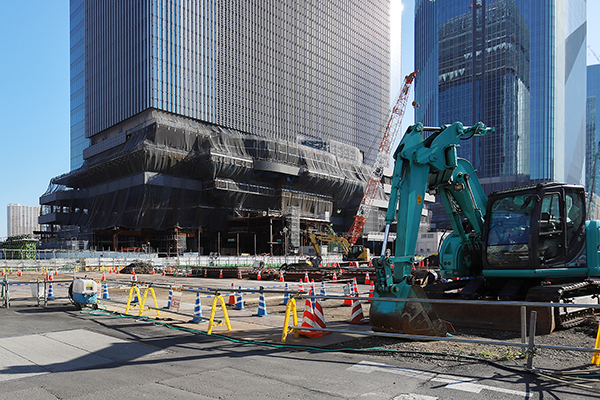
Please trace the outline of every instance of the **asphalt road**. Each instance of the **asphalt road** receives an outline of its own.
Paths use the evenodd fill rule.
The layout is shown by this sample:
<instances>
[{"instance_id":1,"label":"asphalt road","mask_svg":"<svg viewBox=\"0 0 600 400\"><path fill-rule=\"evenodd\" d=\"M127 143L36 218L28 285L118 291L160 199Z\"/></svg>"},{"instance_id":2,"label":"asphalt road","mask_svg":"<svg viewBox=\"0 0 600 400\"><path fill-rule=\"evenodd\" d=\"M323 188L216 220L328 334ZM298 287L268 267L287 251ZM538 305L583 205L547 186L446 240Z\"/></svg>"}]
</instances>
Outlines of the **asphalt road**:
<instances>
[{"instance_id":1,"label":"asphalt road","mask_svg":"<svg viewBox=\"0 0 600 400\"><path fill-rule=\"evenodd\" d=\"M46 308L31 306L16 306L0 309L0 399L247 399L282 398L323 399L388 399L411 400L456 399L597 399L599 393L534 378L530 375L502 369L479 362L459 360L437 364L431 359L426 362L414 358L388 357L370 354L282 348L240 343L219 337L178 330L139 319L92 315L88 312L79 312L66 303L57 302Z\"/></svg>"}]
</instances>

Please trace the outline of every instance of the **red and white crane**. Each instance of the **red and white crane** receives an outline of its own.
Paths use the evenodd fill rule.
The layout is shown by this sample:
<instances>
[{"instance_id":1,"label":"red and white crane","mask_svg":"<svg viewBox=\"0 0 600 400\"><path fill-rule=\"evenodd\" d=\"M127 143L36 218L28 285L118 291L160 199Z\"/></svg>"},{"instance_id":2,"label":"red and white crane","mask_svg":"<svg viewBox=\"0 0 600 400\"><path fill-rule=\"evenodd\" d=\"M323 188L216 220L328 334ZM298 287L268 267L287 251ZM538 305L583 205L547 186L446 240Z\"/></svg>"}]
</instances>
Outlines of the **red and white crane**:
<instances>
[{"instance_id":1,"label":"red and white crane","mask_svg":"<svg viewBox=\"0 0 600 400\"><path fill-rule=\"evenodd\" d=\"M345 237L351 244L355 244L361 233L371 210L378 189L381 184L384 168L389 165L389 160L391 147L395 140L400 129L408 100L410 88L416 76L417 69L405 77L404 84L396 103L392 111L381 142L376 160L373 166L373 170L364 191L363 196L352 226Z\"/></svg>"}]
</instances>

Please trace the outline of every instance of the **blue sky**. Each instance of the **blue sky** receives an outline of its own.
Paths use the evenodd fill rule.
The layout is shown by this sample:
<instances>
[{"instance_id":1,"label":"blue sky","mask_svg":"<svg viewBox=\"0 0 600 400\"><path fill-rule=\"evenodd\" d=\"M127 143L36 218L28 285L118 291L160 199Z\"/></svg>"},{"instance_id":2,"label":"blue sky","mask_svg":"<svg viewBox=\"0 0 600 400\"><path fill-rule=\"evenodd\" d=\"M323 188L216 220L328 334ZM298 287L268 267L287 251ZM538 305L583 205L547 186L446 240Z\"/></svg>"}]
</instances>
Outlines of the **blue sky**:
<instances>
[{"instance_id":1,"label":"blue sky","mask_svg":"<svg viewBox=\"0 0 600 400\"><path fill-rule=\"evenodd\" d=\"M38 205L40 196L46 191L51 178L69 171L69 0L0 0L0 53L2 61L0 65L0 170L2 174L0 189L0 239L7 235L6 206L10 203L19 203L23 205ZM402 64L403 76L412 71L412 30L413 0L404 0ZM588 24L588 43L600 57L600 23ZM600 0L588 0L588 20L594 20L593 16L600 16ZM403 125L413 121L411 110L407 110ZM599 63L588 50L588 64Z\"/></svg>"}]
</instances>

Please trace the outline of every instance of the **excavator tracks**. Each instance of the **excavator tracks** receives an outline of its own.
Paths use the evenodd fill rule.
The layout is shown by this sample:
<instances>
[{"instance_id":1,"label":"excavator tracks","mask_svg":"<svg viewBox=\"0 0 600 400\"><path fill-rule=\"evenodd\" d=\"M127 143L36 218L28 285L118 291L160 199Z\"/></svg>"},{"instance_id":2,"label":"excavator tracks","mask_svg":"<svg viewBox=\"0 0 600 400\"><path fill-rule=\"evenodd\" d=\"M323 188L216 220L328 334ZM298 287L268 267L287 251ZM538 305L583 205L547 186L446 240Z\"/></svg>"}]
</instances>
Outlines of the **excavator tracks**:
<instances>
[{"instance_id":1,"label":"excavator tracks","mask_svg":"<svg viewBox=\"0 0 600 400\"><path fill-rule=\"evenodd\" d=\"M478 328L514 331L520 331L520 307L503 305L503 301L498 300L497 305L471 305L435 304L434 308L441 319L449 322L455 327ZM589 279L581 282L535 286L527 291L526 299L520 298L529 302L538 302L545 303L549 302L570 304L598 304L598 297L600 293L600 280ZM546 307L527 307L528 316L531 311L537 311L537 320L536 331L540 334L548 334L557 329L567 329L579 325L595 313L593 308L581 308L577 309L562 307L558 308ZM448 299L456 298L467 299L459 294L463 291L459 286L467 286L463 281L457 281L446 284L425 286L425 290L429 298ZM489 294L485 295L474 293L468 297L474 300L490 300L498 297ZM516 298L504 300L520 300Z\"/></svg>"}]
</instances>

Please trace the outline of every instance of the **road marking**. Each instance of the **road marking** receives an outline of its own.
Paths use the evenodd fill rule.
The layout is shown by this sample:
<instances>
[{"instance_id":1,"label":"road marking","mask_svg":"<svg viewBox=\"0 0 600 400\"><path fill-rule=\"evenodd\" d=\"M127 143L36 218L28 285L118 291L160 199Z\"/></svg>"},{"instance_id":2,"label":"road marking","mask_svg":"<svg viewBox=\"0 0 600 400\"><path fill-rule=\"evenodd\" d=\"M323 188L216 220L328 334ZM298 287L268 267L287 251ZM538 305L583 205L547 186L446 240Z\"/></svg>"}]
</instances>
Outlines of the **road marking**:
<instances>
[{"instance_id":1,"label":"road marking","mask_svg":"<svg viewBox=\"0 0 600 400\"><path fill-rule=\"evenodd\" d=\"M525 392L486 385L478 383L479 379L471 379L452 375L440 374L424 371L414 369L391 366L385 364L366 361L363 361L347 369L351 371L365 373L370 373L375 371L395 374L417 379L434 381L432 382L446 383L446 388L468 392L478 394L484 389L501 393L519 396L523 396L527 398L533 396L529 391Z\"/></svg>"},{"instance_id":2,"label":"road marking","mask_svg":"<svg viewBox=\"0 0 600 400\"><path fill-rule=\"evenodd\" d=\"M429 396L425 395L415 394L410 393L412 394L403 394L396 397L392 400L438 400L438 397Z\"/></svg>"}]
</instances>

